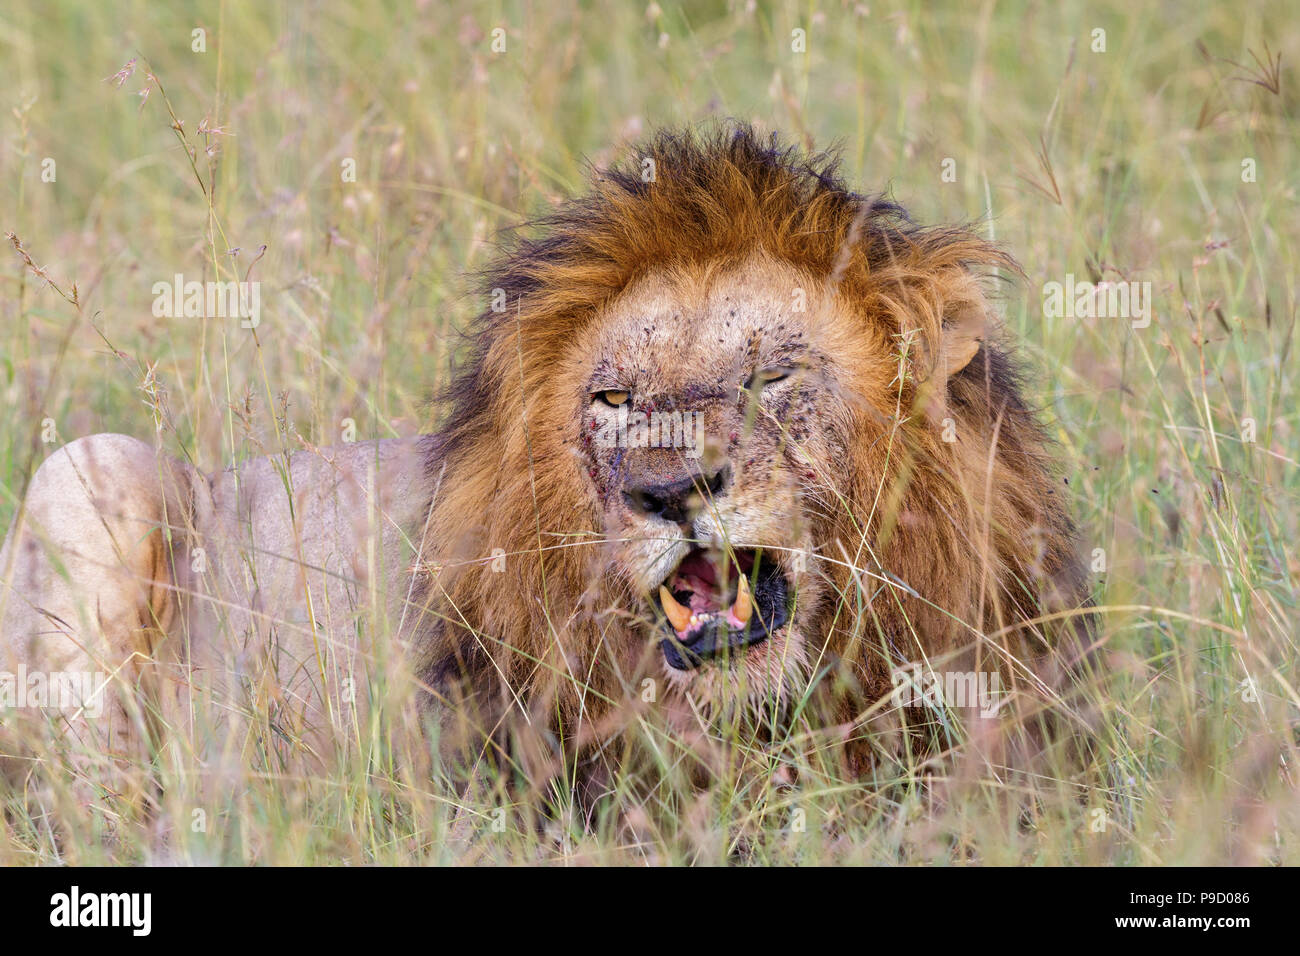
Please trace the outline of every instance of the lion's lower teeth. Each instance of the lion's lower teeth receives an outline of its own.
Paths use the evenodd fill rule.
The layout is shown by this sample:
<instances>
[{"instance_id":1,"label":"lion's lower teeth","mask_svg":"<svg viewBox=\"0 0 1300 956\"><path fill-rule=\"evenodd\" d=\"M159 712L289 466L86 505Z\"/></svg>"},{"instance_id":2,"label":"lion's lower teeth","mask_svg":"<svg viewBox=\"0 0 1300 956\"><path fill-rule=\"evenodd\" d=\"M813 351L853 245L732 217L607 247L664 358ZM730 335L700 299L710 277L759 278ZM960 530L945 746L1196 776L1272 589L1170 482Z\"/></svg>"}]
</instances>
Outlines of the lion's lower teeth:
<instances>
[{"instance_id":1,"label":"lion's lower teeth","mask_svg":"<svg viewBox=\"0 0 1300 956\"><path fill-rule=\"evenodd\" d=\"M706 624L723 618L731 629L738 630L747 627L752 617L754 606L750 583L742 573L737 578L737 593L734 601L728 608L715 610L695 610L677 600L672 591L666 584L660 586L659 591L660 602L665 615L675 632L683 638ZM697 587L703 587L702 582L696 581ZM690 602L696 602L693 595Z\"/></svg>"}]
</instances>

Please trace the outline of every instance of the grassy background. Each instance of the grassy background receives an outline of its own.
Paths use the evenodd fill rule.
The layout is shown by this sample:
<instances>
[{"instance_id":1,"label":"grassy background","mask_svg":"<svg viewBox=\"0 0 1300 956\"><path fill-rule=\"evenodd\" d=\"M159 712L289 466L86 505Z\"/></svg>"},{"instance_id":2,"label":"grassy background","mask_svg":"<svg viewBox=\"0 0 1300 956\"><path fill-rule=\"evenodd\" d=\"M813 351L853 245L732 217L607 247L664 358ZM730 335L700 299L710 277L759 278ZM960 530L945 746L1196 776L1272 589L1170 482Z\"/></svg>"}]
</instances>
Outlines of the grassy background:
<instances>
[{"instance_id":1,"label":"grassy background","mask_svg":"<svg viewBox=\"0 0 1300 956\"><path fill-rule=\"evenodd\" d=\"M6 67L0 130L0 223L79 305L68 304L6 247L0 258L0 519L6 527L33 465L54 446L38 441L43 420L52 419L60 442L103 430L150 437L208 470L297 441L334 442L349 417L365 438L427 429L423 403L445 376L455 328L478 308L461 276L485 262L494 233L581 186L585 162L612 159L618 144L661 125L733 116L820 146L841 144L847 178L866 190L889 188L919 221L976 220L1021 260L1030 281L1008 292L1005 318L1034 374L1030 395L1052 425L1087 546L1106 550L1096 586L1114 684L1107 694L1101 771L1066 788L1043 785L1030 815L1007 812L996 774L969 782L969 799L936 801L906 773L873 792L835 782L735 787L681 800L670 824L519 827L467 845L446 840L456 795L403 773L361 768L334 781L247 779L221 834L181 834L174 852L187 859L272 862L508 860L810 861L1203 863L1297 861L1297 593L1300 588L1300 418L1294 345L1299 247L1296 64L1300 48L1290 4L976 3L936 12L919 3L443 3L159 4L26 0L0 10L0 60ZM153 318L151 285L158 280L242 276L261 245L262 317L257 342L233 320ZM1152 327L1134 331L1121 319L1045 319L1041 286L1067 276L1151 281L1155 297ZM0 862L139 859L148 841L58 847L31 811L0 838ZM1280 90L1258 63L1281 54ZM792 808L806 809L807 831L788 826ZM792 29L806 30L806 53L791 51ZM340 180L343 160L356 160L356 183ZM506 29L505 52L491 51L493 28ZM191 50L196 27L206 29L206 53ZM1258 439L1242 442L1244 419L1255 419ZM1242 182L1244 158L1255 160L1256 182ZM55 160L55 182L41 181L44 159ZM134 58L131 76L105 81ZM940 178L950 157L957 181Z\"/></svg>"}]
</instances>

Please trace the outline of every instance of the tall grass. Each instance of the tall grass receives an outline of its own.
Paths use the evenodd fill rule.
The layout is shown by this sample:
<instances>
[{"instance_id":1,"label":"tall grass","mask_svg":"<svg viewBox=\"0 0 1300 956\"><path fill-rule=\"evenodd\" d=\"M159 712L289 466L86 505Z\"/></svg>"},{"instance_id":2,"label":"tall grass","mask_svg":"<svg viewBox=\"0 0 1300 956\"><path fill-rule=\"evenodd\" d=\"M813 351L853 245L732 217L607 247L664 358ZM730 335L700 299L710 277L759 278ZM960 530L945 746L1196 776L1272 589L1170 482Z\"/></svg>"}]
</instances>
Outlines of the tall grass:
<instances>
[{"instance_id":1,"label":"tall grass","mask_svg":"<svg viewBox=\"0 0 1300 956\"><path fill-rule=\"evenodd\" d=\"M373 744L335 773L311 779L252 764L225 792L218 825L194 832L184 767L171 768L169 858L227 862L749 862L1296 863L1300 708L1296 605L1300 581L1300 412L1293 341L1297 304L1297 37L1288 4L985 3L932 12L923 4L535 4L513 3L108 4L50 0L9 5L0 15L5 109L0 119L0 223L75 306L13 254L0 275L0 525L8 526L32 470L52 447L40 434L51 419L61 442L103 430L137 434L208 471L255 454L336 442L346 418L367 438L427 430L426 399L446 378L458 326L479 308L461 277L485 262L494 234L582 185L585 163L612 159L617 144L657 126L731 115L815 145L841 144L847 178L866 189L890 188L919 221L972 220L1018 257L1029 278L1005 298L1005 321L1033 375L1029 394L1049 424L1093 563L1107 685L1096 688L1098 762L1085 773L1016 777L955 754L935 781L907 759L883 766L875 786L856 786L791 749L702 791L689 785L691 757L647 721L634 730L653 755L660 784L647 792L615 777L615 812L581 821L562 785L545 816L491 779L466 793L429 761L411 710L396 700L388 723L355 731ZM155 859L156 833L127 825L106 841L86 808L60 807L85 829L60 840L48 815L58 798L6 792L0 863ZM263 283L262 321L254 336L227 319L155 319L151 283L172 276L241 279L250 267ZM1044 317L1041 287L1068 275L1152 282L1153 323ZM791 51L793 29L806 30L807 53ZM492 52L495 27L505 28L505 52ZM205 29L206 52L193 52L194 29Z\"/></svg>"}]
</instances>

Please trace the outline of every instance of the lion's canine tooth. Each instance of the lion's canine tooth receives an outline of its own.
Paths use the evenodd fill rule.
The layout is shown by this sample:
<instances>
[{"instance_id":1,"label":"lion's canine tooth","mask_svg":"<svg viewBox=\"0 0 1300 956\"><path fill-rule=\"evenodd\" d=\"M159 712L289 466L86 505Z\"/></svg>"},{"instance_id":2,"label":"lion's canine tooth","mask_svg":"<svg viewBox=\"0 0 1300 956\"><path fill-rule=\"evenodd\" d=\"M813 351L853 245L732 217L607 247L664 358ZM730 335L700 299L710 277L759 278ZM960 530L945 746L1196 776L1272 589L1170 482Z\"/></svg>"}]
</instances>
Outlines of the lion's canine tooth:
<instances>
[{"instance_id":1,"label":"lion's canine tooth","mask_svg":"<svg viewBox=\"0 0 1300 956\"><path fill-rule=\"evenodd\" d=\"M662 606L669 621L676 631L683 632L687 630L690 625L692 617L691 611L679 604L665 585L661 585L659 592Z\"/></svg>"},{"instance_id":2,"label":"lion's canine tooth","mask_svg":"<svg viewBox=\"0 0 1300 956\"><path fill-rule=\"evenodd\" d=\"M730 611L731 616L742 626L747 625L752 614L752 600L749 583L745 576L741 575L738 579L738 590L736 599Z\"/></svg>"}]
</instances>

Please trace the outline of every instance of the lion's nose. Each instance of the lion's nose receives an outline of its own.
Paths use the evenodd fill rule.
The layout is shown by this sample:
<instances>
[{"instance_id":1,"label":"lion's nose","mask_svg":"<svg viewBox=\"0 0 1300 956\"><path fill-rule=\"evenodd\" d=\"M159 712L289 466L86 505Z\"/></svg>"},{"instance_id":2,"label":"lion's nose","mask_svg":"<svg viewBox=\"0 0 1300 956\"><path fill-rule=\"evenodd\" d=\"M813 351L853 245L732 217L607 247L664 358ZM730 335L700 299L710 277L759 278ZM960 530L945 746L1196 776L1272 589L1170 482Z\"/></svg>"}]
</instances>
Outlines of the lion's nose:
<instances>
[{"instance_id":1,"label":"lion's nose","mask_svg":"<svg viewBox=\"0 0 1300 956\"><path fill-rule=\"evenodd\" d=\"M624 496L632 510L678 524L687 524L714 498L725 494L730 469L725 466L709 477L695 475L670 483L645 483L626 488Z\"/></svg>"}]
</instances>

